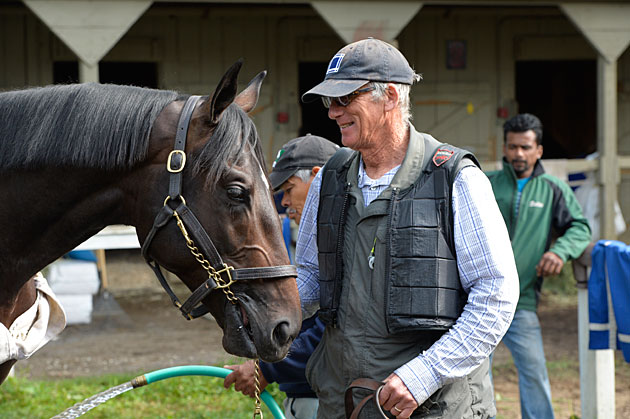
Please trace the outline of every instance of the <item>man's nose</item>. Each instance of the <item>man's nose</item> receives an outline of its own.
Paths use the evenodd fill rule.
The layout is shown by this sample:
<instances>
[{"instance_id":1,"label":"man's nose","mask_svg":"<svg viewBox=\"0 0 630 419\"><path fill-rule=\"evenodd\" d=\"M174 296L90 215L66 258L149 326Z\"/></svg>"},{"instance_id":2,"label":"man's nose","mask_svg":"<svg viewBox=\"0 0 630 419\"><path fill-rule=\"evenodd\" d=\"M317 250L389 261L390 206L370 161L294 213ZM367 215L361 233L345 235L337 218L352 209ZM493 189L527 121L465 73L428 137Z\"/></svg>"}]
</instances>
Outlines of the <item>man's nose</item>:
<instances>
[{"instance_id":1,"label":"man's nose","mask_svg":"<svg viewBox=\"0 0 630 419\"><path fill-rule=\"evenodd\" d=\"M290 199L288 199L288 197L286 193L285 193L281 201L281 205L284 207L289 207L290 205Z\"/></svg>"},{"instance_id":2,"label":"man's nose","mask_svg":"<svg viewBox=\"0 0 630 419\"><path fill-rule=\"evenodd\" d=\"M343 113L343 109L344 107L338 104L336 100L332 100L330 106L328 110L328 117L333 120L337 118Z\"/></svg>"}]
</instances>

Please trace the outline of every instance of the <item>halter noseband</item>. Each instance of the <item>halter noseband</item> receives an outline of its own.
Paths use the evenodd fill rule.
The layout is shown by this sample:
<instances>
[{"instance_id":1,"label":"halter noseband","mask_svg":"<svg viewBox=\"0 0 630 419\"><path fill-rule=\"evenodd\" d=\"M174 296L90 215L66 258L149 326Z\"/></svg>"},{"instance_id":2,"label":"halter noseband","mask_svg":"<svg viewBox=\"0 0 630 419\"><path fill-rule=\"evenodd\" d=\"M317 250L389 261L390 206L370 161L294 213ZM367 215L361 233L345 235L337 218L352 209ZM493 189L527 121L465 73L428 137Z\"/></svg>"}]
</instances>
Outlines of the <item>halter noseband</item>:
<instances>
[{"instance_id":1,"label":"halter noseband","mask_svg":"<svg viewBox=\"0 0 630 419\"><path fill-rule=\"evenodd\" d=\"M174 148L168 156L166 168L170 175L169 192L160 211L156 215L153 225L142 246L142 254L174 304L189 321L210 312L203 304L199 305L201 301L211 292L216 289L221 289L225 294L227 299L234 304L237 299L230 289L230 285L236 281L258 279L272 279L297 276L297 271L294 265L286 265L237 269L224 263L212 241L201 224L186 204L185 200L181 193L182 175L186 162L185 146L189 124L196 104L201 96L190 96L186 102L179 119L175 140ZM195 290L186 301L182 304L167 282L158 263L147 253L158 230L168 224L174 217L190 251L208 274L208 279ZM174 210L169 204L169 200L171 203L180 202Z\"/></svg>"}]
</instances>

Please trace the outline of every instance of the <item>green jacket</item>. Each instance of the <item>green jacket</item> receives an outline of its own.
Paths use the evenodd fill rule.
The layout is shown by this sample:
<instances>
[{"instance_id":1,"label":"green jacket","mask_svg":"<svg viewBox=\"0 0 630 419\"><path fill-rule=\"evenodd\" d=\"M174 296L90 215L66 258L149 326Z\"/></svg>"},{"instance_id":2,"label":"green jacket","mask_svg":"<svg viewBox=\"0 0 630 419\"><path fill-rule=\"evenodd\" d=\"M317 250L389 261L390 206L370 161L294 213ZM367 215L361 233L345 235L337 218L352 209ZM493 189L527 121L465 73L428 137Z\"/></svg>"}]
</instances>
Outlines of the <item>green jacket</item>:
<instances>
[{"instance_id":1,"label":"green jacket","mask_svg":"<svg viewBox=\"0 0 630 419\"><path fill-rule=\"evenodd\" d=\"M591 230L571 189L566 182L545 173L540 160L536 162L531 178L523 188L517 218L515 214L515 206L517 194L517 178L512 166L504 160L502 170L486 173L491 183L499 207L509 232L520 281L520 297L517 308L535 311L543 278L536 275L536 266L545 252L549 250L556 254L565 262L580 256L591 240ZM557 238L552 246L552 238Z\"/></svg>"}]
</instances>

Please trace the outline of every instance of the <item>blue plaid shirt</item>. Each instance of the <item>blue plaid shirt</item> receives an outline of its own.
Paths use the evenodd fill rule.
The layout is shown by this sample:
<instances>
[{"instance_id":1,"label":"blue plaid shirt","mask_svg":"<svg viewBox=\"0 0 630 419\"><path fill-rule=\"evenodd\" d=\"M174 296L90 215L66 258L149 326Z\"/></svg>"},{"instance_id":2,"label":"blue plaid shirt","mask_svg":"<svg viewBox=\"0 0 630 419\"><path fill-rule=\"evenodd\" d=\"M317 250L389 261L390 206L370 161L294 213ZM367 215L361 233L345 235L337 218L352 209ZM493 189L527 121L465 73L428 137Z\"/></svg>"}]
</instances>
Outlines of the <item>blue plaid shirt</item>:
<instances>
[{"instance_id":1,"label":"blue plaid shirt","mask_svg":"<svg viewBox=\"0 0 630 419\"><path fill-rule=\"evenodd\" d=\"M466 167L460 171L453 184L452 205L454 216L454 234L458 269L462 286L469 296L462 314L454 326L427 350L394 371L400 377L419 404L449 381L469 374L486 359L498 344L510 325L519 296L519 282L508 233L496 203L490 183L482 171L475 167ZM304 207L299 228L296 251L296 260L298 268L298 286L305 318L315 312L319 306L319 279L317 237L317 217L322 171L312 181ZM362 191L366 206L387 187L398 170L399 165L379 179L373 180L367 176L361 161L358 177L358 184Z\"/></svg>"}]
</instances>

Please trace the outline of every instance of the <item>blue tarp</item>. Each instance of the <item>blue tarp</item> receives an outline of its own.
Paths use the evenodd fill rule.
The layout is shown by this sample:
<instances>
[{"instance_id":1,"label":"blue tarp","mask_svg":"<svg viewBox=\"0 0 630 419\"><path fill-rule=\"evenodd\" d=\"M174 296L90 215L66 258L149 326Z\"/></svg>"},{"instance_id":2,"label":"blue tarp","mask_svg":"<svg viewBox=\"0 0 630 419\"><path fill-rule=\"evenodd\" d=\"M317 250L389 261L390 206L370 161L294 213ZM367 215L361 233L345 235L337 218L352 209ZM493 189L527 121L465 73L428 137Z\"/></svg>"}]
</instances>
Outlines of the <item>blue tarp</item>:
<instances>
[{"instance_id":1,"label":"blue tarp","mask_svg":"<svg viewBox=\"0 0 630 419\"><path fill-rule=\"evenodd\" d=\"M599 240L592 251L592 268L588 284L589 314L589 349L618 349L622 351L625 361L630 363L630 246L618 241Z\"/></svg>"}]
</instances>

